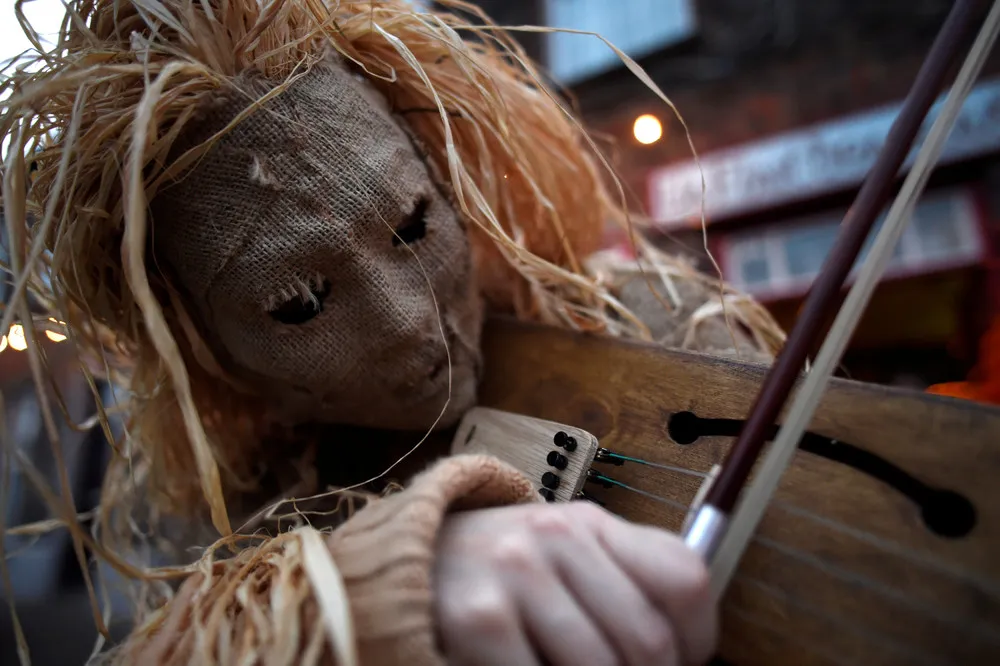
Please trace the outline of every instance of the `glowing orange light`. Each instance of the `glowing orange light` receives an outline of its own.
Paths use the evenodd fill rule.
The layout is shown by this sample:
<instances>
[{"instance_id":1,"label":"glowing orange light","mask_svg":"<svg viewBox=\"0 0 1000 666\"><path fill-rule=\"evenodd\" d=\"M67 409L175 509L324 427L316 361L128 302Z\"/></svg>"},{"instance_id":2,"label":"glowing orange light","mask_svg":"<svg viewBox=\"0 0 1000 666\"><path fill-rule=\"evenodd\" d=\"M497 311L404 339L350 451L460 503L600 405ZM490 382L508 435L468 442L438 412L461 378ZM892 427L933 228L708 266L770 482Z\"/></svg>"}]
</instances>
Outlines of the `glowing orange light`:
<instances>
[{"instance_id":1,"label":"glowing orange light","mask_svg":"<svg viewBox=\"0 0 1000 666\"><path fill-rule=\"evenodd\" d=\"M23 329L20 324L13 324L10 329L7 336L9 346L16 351L22 351L26 349L27 345Z\"/></svg>"},{"instance_id":2,"label":"glowing orange light","mask_svg":"<svg viewBox=\"0 0 1000 666\"><path fill-rule=\"evenodd\" d=\"M980 351L978 360L968 379L962 382L952 382L934 385L926 389L929 393L991 404L1000 405L1000 316L996 316L991 325L980 341Z\"/></svg>"},{"instance_id":3,"label":"glowing orange light","mask_svg":"<svg viewBox=\"0 0 1000 666\"><path fill-rule=\"evenodd\" d=\"M645 114L636 118L633 127L633 133L637 141L643 144L647 145L657 142L662 136L662 126L659 120L654 116L650 114Z\"/></svg>"}]
</instances>

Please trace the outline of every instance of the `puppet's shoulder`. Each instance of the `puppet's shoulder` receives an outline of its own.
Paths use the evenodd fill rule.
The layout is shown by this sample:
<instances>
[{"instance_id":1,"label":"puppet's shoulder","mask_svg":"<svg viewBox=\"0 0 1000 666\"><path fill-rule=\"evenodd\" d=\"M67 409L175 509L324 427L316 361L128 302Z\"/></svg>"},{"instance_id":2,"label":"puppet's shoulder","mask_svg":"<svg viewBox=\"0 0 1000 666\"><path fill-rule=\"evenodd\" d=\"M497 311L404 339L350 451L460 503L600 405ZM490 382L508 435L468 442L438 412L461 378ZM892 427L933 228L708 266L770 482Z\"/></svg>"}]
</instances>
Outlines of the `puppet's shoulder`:
<instances>
[{"instance_id":1,"label":"puppet's shoulder","mask_svg":"<svg viewBox=\"0 0 1000 666\"><path fill-rule=\"evenodd\" d=\"M595 276L608 287L612 295L647 327L654 341L666 347L740 358L745 361L770 364L784 339L784 333L765 308L750 296L742 293L718 278L700 270L686 259L653 252L640 262L616 250L606 250L589 257L588 267Z\"/></svg>"}]
</instances>

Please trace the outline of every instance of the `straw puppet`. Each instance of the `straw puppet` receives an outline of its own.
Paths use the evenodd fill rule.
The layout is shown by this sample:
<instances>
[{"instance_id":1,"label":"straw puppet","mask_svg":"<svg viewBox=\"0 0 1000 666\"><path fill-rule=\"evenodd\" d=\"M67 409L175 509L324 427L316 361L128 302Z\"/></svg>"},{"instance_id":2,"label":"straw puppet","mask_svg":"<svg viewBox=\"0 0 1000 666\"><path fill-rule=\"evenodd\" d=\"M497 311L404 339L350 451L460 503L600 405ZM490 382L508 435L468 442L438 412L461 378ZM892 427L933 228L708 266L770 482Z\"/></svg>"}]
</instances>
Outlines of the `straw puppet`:
<instances>
[{"instance_id":1,"label":"straw puppet","mask_svg":"<svg viewBox=\"0 0 1000 666\"><path fill-rule=\"evenodd\" d=\"M448 512L535 500L521 475L491 459L469 456L422 463L427 470L387 497L374 499L331 532L306 525L266 536L239 531L266 479L288 492L288 472L309 459L292 441L306 423L353 426L354 440L320 442L347 458L366 447L365 429L419 433L450 427L474 404L481 371L480 330L488 313L715 353L733 353L767 362L783 336L759 305L680 260L658 253L636 232L611 165L562 99L509 37L460 1L426 12L403 0L370 2L218 0L73 0L55 45L24 57L5 72L3 207L10 233L15 300L3 313L3 326L22 321L31 343L42 326L59 326L80 356L82 372L105 377L124 389L123 403L114 406L126 426L105 484L97 537L71 524L77 548L89 548L127 574L150 581L191 574L173 603L144 619L128 642L107 658L173 663L318 663L336 653L337 662L395 663L403 652L435 654L427 606L435 535ZM136 568L116 552L116 515L138 512L149 526L163 520L210 521L221 541L195 563L167 571ZM634 258L599 252L609 225L629 231ZM405 639L386 639L394 607L417 605ZM45 315L29 311L28 294ZM44 389L43 363L35 376Z\"/></svg>"}]
</instances>

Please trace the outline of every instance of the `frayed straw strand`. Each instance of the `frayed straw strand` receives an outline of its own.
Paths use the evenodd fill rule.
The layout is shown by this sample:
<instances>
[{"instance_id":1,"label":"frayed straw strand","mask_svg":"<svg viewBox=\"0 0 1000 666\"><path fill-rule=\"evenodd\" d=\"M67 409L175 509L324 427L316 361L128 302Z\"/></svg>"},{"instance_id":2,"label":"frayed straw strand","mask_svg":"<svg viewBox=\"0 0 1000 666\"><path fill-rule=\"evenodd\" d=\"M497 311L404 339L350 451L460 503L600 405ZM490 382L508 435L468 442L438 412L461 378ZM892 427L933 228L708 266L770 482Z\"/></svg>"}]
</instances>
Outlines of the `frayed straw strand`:
<instances>
[{"instance_id":1,"label":"frayed straw strand","mask_svg":"<svg viewBox=\"0 0 1000 666\"><path fill-rule=\"evenodd\" d=\"M18 318L26 329L33 376L39 388L45 361L26 302L30 294L64 327L99 406L97 418L115 452L101 488L101 503L89 534L82 529L61 475L62 495L40 487L60 526L69 528L79 558L86 547L121 574L156 584L199 570L205 578L194 625L176 654L252 656L256 639L268 641L268 608L248 584L207 588L217 571L214 550L265 542L236 554L237 569L259 583L295 550L291 540L232 533L227 498L257 488L252 461L260 456L263 407L246 387L226 374L164 273L147 254L147 207L162 186L179 178L208 154L216 141L291 85L331 50L356 67L386 98L424 148L429 167L446 178L458 210L469 223L479 282L492 309L579 330L650 340L649 329L588 266L608 222L626 227L636 258L635 267L667 310L679 305L672 279L710 280L671 257L659 254L639 236L611 162L506 31L555 32L550 28L494 26L476 6L453 0L442 5L484 19L481 26L447 12L418 12L405 0L358 2L324 0L69 0L56 46L46 51L24 17L18 0L17 17L36 50L0 79L0 133L13 144L4 173L3 206L10 232L15 305L2 311L5 326ZM221 538L189 566L152 568L132 565L121 554L156 538L156 524L166 516L196 517L205 505ZM175 158L172 151L198 119L198 111L252 68L276 84L263 99L246 94L247 108L219 133ZM719 282L719 306L724 317L733 308L761 346L773 348L784 338L764 310ZM366 482L301 498L288 496L252 516L244 528L279 517L284 506L299 523L324 512L297 511L296 501L355 497L349 490L383 477L422 445L426 434L395 464ZM116 441L98 393L95 374L125 388L123 439ZM305 572L279 574L288 609L306 604ZM696 158L687 125L666 96L630 58L596 34L677 115ZM240 634L223 622L225 604L239 602L253 631ZM280 661L295 653L286 645L261 648ZM318 660L325 647L314 639L305 654ZM45 401L46 429L54 446L51 405ZM39 165L29 182L23 179L26 159ZM661 299L646 272L663 283L668 300ZM714 306L701 309L692 324L715 314ZM152 603L151 587L138 593L142 604ZM293 619L289 631L310 631Z\"/></svg>"},{"instance_id":2,"label":"frayed straw strand","mask_svg":"<svg viewBox=\"0 0 1000 666\"><path fill-rule=\"evenodd\" d=\"M9 532L6 528L6 521L8 513L8 502L11 483L14 442L10 439L6 422L6 403L0 393L0 447L3 457L3 476L0 488L0 573L8 606L19 659L22 665L30 664L30 652L17 609L16 597L7 561L9 555L6 551L6 536Z\"/></svg>"},{"instance_id":3,"label":"frayed straw strand","mask_svg":"<svg viewBox=\"0 0 1000 666\"><path fill-rule=\"evenodd\" d=\"M146 209L148 204L142 188L147 137L157 99L172 77L181 75L187 68L183 63L171 63L166 66L146 92L137 109L135 137L129 154L127 186L125 193L126 210L122 257L127 280L142 314L152 343L166 365L179 401L185 427L194 453L203 493L209 504L213 523L223 537L233 533L223 497L219 472L194 399L186 366L158 302L152 293L145 267L146 237Z\"/></svg>"}]
</instances>

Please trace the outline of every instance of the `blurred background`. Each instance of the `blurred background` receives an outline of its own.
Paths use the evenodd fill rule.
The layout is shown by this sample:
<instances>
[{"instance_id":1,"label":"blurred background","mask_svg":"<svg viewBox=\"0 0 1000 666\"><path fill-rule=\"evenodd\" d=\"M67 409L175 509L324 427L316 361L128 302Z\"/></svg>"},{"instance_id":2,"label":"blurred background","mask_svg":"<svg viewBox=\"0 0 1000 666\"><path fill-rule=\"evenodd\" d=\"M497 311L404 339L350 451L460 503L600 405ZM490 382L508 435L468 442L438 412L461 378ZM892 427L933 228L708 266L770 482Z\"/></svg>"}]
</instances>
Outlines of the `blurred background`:
<instances>
[{"instance_id":1,"label":"blurred background","mask_svg":"<svg viewBox=\"0 0 1000 666\"><path fill-rule=\"evenodd\" d=\"M483 0L477 3L500 25L544 25L598 32L639 62L677 106L691 132L706 180L707 245L727 280L763 302L787 330L792 324L807 288L833 243L839 224L874 158L951 2L935 0ZM1000 55L994 53L964 108L937 171L897 249L893 263L844 359L844 374L859 380L924 390L933 383L963 380L977 363L980 338L1000 309ZM616 161L634 211L647 213L653 225L648 235L664 249L686 253L713 271L704 254L700 213L700 177L681 124L599 39L587 35L514 33L525 49L574 100L585 121ZM76 560L66 533L57 532L36 541L30 536L7 537L6 551L23 550L9 562L18 604L36 663L82 663L94 637ZM22 332L16 327L0 336L0 381L9 432L52 483L57 476L29 375ZM100 431L62 432L72 487L81 512L92 506L108 450ZM59 335L44 338L70 413L81 420L95 411L90 389L60 351ZM44 506L15 468L4 516L9 527L46 517ZM13 0L0 0L0 58L7 59L28 47L13 18ZM59 0L37 0L26 5L30 17L44 30L55 30L62 15ZM9 616L0 616L0 663L16 663ZM7 276L0 283L0 302L10 297ZM6 229L0 232L0 260L5 261Z\"/></svg>"},{"instance_id":2,"label":"blurred background","mask_svg":"<svg viewBox=\"0 0 1000 666\"><path fill-rule=\"evenodd\" d=\"M501 25L542 24L600 33L639 62L677 106L689 128L705 176L708 246L728 281L763 302L787 330L833 242L839 225L875 157L928 49L952 3L946 0L881 0L877 2L826 0L488 0L477 3ZM1000 309L1000 264L996 261L1000 230L1000 53L994 52L955 127L940 165L896 251L895 258L845 358L844 373L859 380L919 388L964 378L977 361L978 341ZM680 122L597 38L579 34L521 34L519 41L573 95L588 126L605 138L630 191L634 209L648 213L656 230L650 235L663 247L701 256L700 176Z\"/></svg>"}]
</instances>

